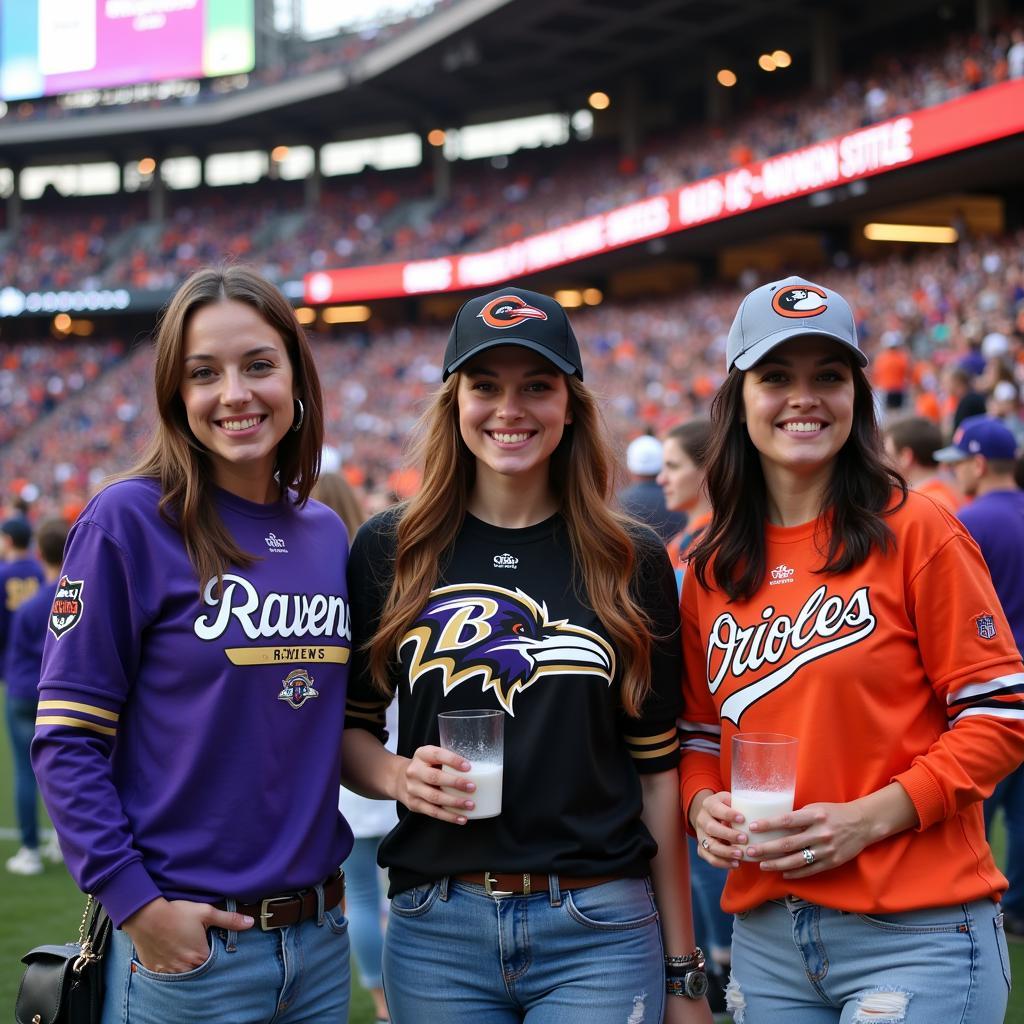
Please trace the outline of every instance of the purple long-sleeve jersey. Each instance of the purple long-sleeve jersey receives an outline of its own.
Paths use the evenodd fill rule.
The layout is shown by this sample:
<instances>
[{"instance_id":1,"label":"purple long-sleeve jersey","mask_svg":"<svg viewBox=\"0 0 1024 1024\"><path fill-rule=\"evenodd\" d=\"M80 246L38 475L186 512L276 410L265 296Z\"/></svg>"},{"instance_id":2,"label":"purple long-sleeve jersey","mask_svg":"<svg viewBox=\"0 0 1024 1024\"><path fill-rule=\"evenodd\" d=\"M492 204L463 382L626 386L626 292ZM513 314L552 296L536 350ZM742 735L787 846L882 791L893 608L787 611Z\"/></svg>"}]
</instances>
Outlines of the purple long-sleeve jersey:
<instances>
[{"instance_id":1,"label":"purple long-sleeve jersey","mask_svg":"<svg viewBox=\"0 0 1024 1024\"><path fill-rule=\"evenodd\" d=\"M134 478L108 487L89 503L71 533L47 630L32 758L70 870L81 889L95 894L117 925L156 896L213 902L229 896L248 900L313 885L335 870L351 850L351 832L336 808L351 633L345 576L348 547L344 526L332 511L313 501L301 509L286 501L261 506L217 490L218 513L241 548L259 557L250 568L231 567L224 575L222 598L212 582L201 593L179 533L159 516L157 482Z\"/></svg>"}]
</instances>

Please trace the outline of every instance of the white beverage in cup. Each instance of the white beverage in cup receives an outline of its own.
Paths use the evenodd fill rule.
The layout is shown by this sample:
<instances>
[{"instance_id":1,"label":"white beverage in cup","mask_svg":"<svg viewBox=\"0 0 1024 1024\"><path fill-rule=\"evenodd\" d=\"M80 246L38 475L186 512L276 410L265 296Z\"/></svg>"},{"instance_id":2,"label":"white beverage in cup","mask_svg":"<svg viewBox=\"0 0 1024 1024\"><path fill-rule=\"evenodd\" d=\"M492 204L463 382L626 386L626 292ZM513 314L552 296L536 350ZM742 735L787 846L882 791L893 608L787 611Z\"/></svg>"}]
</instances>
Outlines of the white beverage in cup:
<instances>
[{"instance_id":1,"label":"white beverage in cup","mask_svg":"<svg viewBox=\"0 0 1024 1024\"><path fill-rule=\"evenodd\" d=\"M795 737L774 733L737 732L732 738L731 753L732 757L731 806L745 816L743 825L733 825L737 830L741 829L747 836L747 845L754 845L785 837L791 830L750 831L749 824L776 817L793 811L796 779L798 741Z\"/></svg>"},{"instance_id":2,"label":"white beverage in cup","mask_svg":"<svg viewBox=\"0 0 1024 1024\"><path fill-rule=\"evenodd\" d=\"M464 758L472 766L468 772L461 772L448 765L442 765L443 774L460 775L475 784L476 789L469 793L455 787L441 787L445 793L474 801L473 809L455 808L468 819L483 819L500 815L502 805L504 712L497 710L465 710L460 711L443 712L438 715L440 745Z\"/></svg>"},{"instance_id":3,"label":"white beverage in cup","mask_svg":"<svg viewBox=\"0 0 1024 1024\"><path fill-rule=\"evenodd\" d=\"M441 766L444 774L460 775L477 786L472 793L449 787L443 787L444 791L452 795L472 799L476 805L473 810L460 809L460 813L468 819L488 818L500 815L502 804L502 788L503 766L499 764L478 762L473 764L469 772L460 772L447 765Z\"/></svg>"},{"instance_id":4,"label":"white beverage in cup","mask_svg":"<svg viewBox=\"0 0 1024 1024\"><path fill-rule=\"evenodd\" d=\"M780 791L735 790L731 793L732 808L743 814L747 824L753 821L771 818L793 811L794 790ZM754 832L745 829L750 844L781 838L789 834L789 830L769 830Z\"/></svg>"}]
</instances>

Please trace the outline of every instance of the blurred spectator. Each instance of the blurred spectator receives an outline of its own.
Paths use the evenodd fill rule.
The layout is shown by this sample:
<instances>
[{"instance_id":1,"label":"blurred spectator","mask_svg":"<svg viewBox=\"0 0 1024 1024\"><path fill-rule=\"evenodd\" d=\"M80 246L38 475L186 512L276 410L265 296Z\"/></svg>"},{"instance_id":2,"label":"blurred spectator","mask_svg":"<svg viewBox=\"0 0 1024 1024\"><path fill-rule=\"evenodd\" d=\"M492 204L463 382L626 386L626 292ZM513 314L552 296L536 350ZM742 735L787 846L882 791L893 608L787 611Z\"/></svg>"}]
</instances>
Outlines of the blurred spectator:
<instances>
[{"instance_id":1,"label":"blurred spectator","mask_svg":"<svg viewBox=\"0 0 1024 1024\"><path fill-rule=\"evenodd\" d=\"M685 515L666 508L665 495L657 479L662 470L662 443L650 434L644 434L631 441L626 450L626 465L631 477L631 483L618 494L619 502L625 512L654 529L665 544L680 531L685 522Z\"/></svg>"},{"instance_id":2,"label":"blurred spectator","mask_svg":"<svg viewBox=\"0 0 1024 1024\"><path fill-rule=\"evenodd\" d=\"M38 820L38 792L30 758L30 744L34 731L38 697L37 692L44 641L58 581L69 526L63 519L51 519L42 523L36 535L44 581L38 590L18 607L12 618L4 664L4 675L7 688L6 715L14 768L15 801L21 845L18 851L6 861L7 871L20 875L34 875L43 872L43 856L58 862L61 856L55 837L40 851Z\"/></svg>"},{"instance_id":3,"label":"blurred spectator","mask_svg":"<svg viewBox=\"0 0 1024 1024\"><path fill-rule=\"evenodd\" d=\"M929 496L955 514L963 502L963 498L957 487L940 473L933 453L943 447L943 436L937 424L924 417L909 416L898 419L886 424L884 432L884 442L886 454L911 488Z\"/></svg>"}]
</instances>

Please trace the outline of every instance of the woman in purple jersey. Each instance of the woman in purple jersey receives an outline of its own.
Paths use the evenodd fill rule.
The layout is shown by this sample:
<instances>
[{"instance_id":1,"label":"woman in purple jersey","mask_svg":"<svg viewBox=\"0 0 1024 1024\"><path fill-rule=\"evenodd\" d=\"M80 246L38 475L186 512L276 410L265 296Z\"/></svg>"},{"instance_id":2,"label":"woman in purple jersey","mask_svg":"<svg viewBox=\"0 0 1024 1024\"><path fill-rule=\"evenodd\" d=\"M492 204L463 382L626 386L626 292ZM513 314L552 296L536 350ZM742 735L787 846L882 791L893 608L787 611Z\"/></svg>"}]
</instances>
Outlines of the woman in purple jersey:
<instances>
[{"instance_id":1,"label":"woman in purple jersey","mask_svg":"<svg viewBox=\"0 0 1024 1024\"><path fill-rule=\"evenodd\" d=\"M83 890L95 894L117 927L105 968L104 1024L210 1020L240 1024L346 1021L349 995L349 947L339 866L351 849L351 832L336 807L350 634L345 577L348 546L344 527L332 511L308 498L317 477L323 439L321 390L311 351L287 299L252 270L235 266L196 272L182 286L162 316L156 340L155 388L159 419L149 448L132 470L104 488L86 507L71 533L47 632L33 759L70 871Z\"/></svg>"}]
</instances>

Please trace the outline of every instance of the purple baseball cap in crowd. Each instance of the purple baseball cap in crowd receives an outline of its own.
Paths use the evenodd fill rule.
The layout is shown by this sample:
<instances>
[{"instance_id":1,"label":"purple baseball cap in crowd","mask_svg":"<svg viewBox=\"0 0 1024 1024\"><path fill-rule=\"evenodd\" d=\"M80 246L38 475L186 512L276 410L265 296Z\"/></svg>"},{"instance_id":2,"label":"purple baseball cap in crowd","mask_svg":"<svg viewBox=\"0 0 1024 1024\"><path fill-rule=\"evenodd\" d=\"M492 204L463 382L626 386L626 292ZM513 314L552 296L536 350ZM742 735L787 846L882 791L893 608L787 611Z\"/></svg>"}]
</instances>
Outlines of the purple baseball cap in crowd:
<instances>
[{"instance_id":1,"label":"purple baseball cap in crowd","mask_svg":"<svg viewBox=\"0 0 1024 1024\"><path fill-rule=\"evenodd\" d=\"M868 359L860 349L854 315L848 303L839 293L796 276L792 276L762 286L750 292L742 301L730 329L727 345L727 369L748 370L780 344L793 338L808 335L821 336L836 340L851 350L862 367L867 365Z\"/></svg>"},{"instance_id":2,"label":"purple baseball cap in crowd","mask_svg":"<svg viewBox=\"0 0 1024 1024\"><path fill-rule=\"evenodd\" d=\"M964 418L954 435L952 444L933 453L933 457L937 462L950 463L961 461L975 455L982 455L988 459L1013 460L1016 456L1016 439L1010 430L998 419L983 415Z\"/></svg>"}]
</instances>

